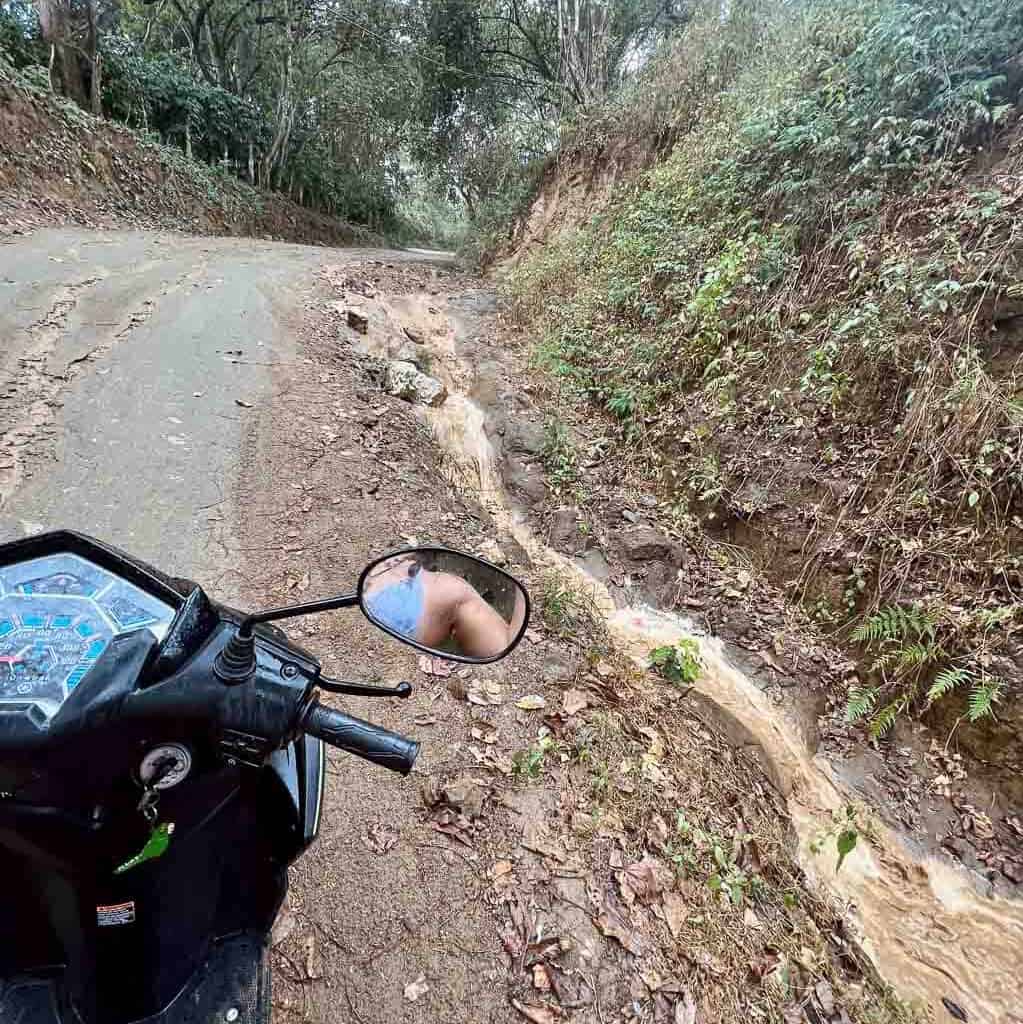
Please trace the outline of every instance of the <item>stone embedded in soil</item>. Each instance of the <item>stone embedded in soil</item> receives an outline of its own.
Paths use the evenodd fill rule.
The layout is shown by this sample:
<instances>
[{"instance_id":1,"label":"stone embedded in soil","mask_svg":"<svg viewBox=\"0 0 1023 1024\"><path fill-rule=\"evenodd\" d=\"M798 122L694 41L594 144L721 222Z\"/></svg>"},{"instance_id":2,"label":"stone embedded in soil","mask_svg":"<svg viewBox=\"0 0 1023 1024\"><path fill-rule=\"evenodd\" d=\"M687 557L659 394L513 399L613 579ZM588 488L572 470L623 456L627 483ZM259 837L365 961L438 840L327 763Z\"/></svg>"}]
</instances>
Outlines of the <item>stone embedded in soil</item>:
<instances>
[{"instance_id":1,"label":"stone embedded in soil","mask_svg":"<svg viewBox=\"0 0 1023 1024\"><path fill-rule=\"evenodd\" d=\"M726 611L726 617L717 625L715 632L722 637L730 640L739 639L748 635L753 627L753 622L751 616L741 608L732 608Z\"/></svg>"},{"instance_id":2,"label":"stone embedded in soil","mask_svg":"<svg viewBox=\"0 0 1023 1024\"><path fill-rule=\"evenodd\" d=\"M578 666L578 659L556 647L550 646L543 651L543 663L541 671L542 677L545 682L552 683L570 681L575 677Z\"/></svg>"},{"instance_id":3,"label":"stone embedded in soil","mask_svg":"<svg viewBox=\"0 0 1023 1024\"><path fill-rule=\"evenodd\" d=\"M347 323L350 328L361 334L368 334L369 319L368 315L362 310L354 307L347 310Z\"/></svg>"},{"instance_id":4,"label":"stone embedded in soil","mask_svg":"<svg viewBox=\"0 0 1023 1024\"><path fill-rule=\"evenodd\" d=\"M1002 873L1013 883L1019 885L1023 885L1023 863L1006 860L1002 866Z\"/></svg>"},{"instance_id":5,"label":"stone embedded in soil","mask_svg":"<svg viewBox=\"0 0 1023 1024\"><path fill-rule=\"evenodd\" d=\"M394 354L394 359L397 361L410 363L421 371L424 369L422 351L410 342L406 341L399 346Z\"/></svg>"},{"instance_id":6,"label":"stone embedded in soil","mask_svg":"<svg viewBox=\"0 0 1023 1024\"><path fill-rule=\"evenodd\" d=\"M548 536L548 543L558 551L568 554L580 554L592 545L592 540L582 533L578 519L578 509L574 507L567 507L556 510L551 519Z\"/></svg>"},{"instance_id":7,"label":"stone embedded in soil","mask_svg":"<svg viewBox=\"0 0 1023 1024\"><path fill-rule=\"evenodd\" d=\"M396 360L388 363L387 376L387 389L389 393L412 403L433 406L441 405L447 399L447 390L442 382L419 371L413 363Z\"/></svg>"},{"instance_id":8,"label":"stone embedded in soil","mask_svg":"<svg viewBox=\"0 0 1023 1024\"><path fill-rule=\"evenodd\" d=\"M653 527L642 525L619 533L619 538L624 556L630 560L640 562L665 561L673 557L676 550L675 545L666 537Z\"/></svg>"},{"instance_id":9,"label":"stone embedded in soil","mask_svg":"<svg viewBox=\"0 0 1023 1024\"><path fill-rule=\"evenodd\" d=\"M477 818L481 816L486 794L483 788L472 778L468 776L461 776L443 787L442 792L443 799L451 806L461 811L469 818Z\"/></svg>"},{"instance_id":10,"label":"stone embedded in soil","mask_svg":"<svg viewBox=\"0 0 1023 1024\"><path fill-rule=\"evenodd\" d=\"M538 504L545 499L547 492L545 477L542 467L529 463L520 456L512 454L504 460L502 476L505 484L514 495L532 505Z\"/></svg>"},{"instance_id":11,"label":"stone embedded in soil","mask_svg":"<svg viewBox=\"0 0 1023 1024\"><path fill-rule=\"evenodd\" d=\"M478 552L481 557L497 566L504 566L508 564L508 559L498 542L492 539L487 539L479 547Z\"/></svg>"},{"instance_id":12,"label":"stone embedded in soil","mask_svg":"<svg viewBox=\"0 0 1023 1024\"><path fill-rule=\"evenodd\" d=\"M525 418L508 418L503 425L503 432L504 444L507 451L525 455L538 456L543 452L545 441L544 431L541 424Z\"/></svg>"}]
</instances>

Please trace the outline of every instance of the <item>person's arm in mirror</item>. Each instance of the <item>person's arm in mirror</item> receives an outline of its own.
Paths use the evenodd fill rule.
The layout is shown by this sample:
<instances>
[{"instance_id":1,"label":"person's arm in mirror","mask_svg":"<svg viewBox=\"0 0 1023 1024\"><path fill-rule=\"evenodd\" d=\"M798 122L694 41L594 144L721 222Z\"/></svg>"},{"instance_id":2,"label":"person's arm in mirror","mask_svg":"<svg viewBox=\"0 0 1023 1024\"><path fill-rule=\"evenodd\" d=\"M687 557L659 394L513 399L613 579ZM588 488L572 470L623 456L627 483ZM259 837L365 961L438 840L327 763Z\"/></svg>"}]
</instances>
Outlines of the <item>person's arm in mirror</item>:
<instances>
[{"instance_id":1,"label":"person's arm in mirror","mask_svg":"<svg viewBox=\"0 0 1023 1024\"><path fill-rule=\"evenodd\" d=\"M517 627L513 628L491 607L469 583L449 573L426 573L424 613L420 621L419 640L428 646L439 647L450 637L454 637L460 653L471 657L492 658L502 654L515 638L524 617L524 603Z\"/></svg>"}]
</instances>

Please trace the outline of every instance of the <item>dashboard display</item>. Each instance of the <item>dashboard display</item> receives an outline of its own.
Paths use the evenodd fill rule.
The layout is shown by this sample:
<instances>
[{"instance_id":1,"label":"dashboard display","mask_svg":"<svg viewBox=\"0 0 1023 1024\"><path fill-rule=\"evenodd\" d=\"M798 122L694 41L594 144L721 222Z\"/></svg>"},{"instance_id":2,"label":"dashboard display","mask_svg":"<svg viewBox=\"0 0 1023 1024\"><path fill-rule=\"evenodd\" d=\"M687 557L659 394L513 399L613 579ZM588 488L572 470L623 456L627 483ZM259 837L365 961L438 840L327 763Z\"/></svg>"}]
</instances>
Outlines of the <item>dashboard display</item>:
<instances>
[{"instance_id":1,"label":"dashboard display","mask_svg":"<svg viewBox=\"0 0 1023 1024\"><path fill-rule=\"evenodd\" d=\"M175 609L132 584L77 555L62 552L0 568L0 704L35 705L50 718L82 680L115 636L145 628L162 640L175 614Z\"/></svg>"}]
</instances>

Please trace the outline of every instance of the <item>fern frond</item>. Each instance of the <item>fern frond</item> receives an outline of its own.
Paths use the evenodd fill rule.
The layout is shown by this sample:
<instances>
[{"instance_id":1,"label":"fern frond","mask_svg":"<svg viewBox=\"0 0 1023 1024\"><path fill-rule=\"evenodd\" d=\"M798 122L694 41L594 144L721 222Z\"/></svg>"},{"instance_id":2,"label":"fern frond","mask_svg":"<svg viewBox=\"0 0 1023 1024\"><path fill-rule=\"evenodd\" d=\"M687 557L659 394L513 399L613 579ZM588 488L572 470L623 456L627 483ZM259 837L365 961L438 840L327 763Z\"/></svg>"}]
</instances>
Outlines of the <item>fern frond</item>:
<instances>
[{"instance_id":1,"label":"fern frond","mask_svg":"<svg viewBox=\"0 0 1023 1024\"><path fill-rule=\"evenodd\" d=\"M957 667L947 667L935 676L927 693L927 702L931 704L944 697L958 686L971 678L971 674L968 670Z\"/></svg>"},{"instance_id":2,"label":"fern frond","mask_svg":"<svg viewBox=\"0 0 1023 1024\"><path fill-rule=\"evenodd\" d=\"M885 735L892 727L900 712L904 709L905 701L901 697L882 708L872 719L868 731L871 738L875 740Z\"/></svg>"},{"instance_id":3,"label":"fern frond","mask_svg":"<svg viewBox=\"0 0 1023 1024\"><path fill-rule=\"evenodd\" d=\"M875 705L878 692L876 688L852 687L849 691L845 711L846 722L853 723L859 720L872 711Z\"/></svg>"},{"instance_id":4,"label":"fern frond","mask_svg":"<svg viewBox=\"0 0 1023 1024\"><path fill-rule=\"evenodd\" d=\"M899 642L914 638L919 641L934 641L936 620L932 614L918 607L897 605L882 607L863 621L853 632L851 637L854 642L870 645L880 645Z\"/></svg>"},{"instance_id":5,"label":"fern frond","mask_svg":"<svg viewBox=\"0 0 1023 1024\"><path fill-rule=\"evenodd\" d=\"M871 672L883 673L894 664L898 655L898 651L892 650L879 655L871 664Z\"/></svg>"},{"instance_id":6,"label":"fern frond","mask_svg":"<svg viewBox=\"0 0 1023 1024\"><path fill-rule=\"evenodd\" d=\"M903 646L898 653L898 666L900 670L907 670L918 669L941 659L946 654L939 644L929 642L916 641Z\"/></svg>"},{"instance_id":7,"label":"fern frond","mask_svg":"<svg viewBox=\"0 0 1023 1024\"><path fill-rule=\"evenodd\" d=\"M974 682L968 702L967 716L972 723L988 716L993 716L993 706L1000 700L1003 681L997 677L991 676L986 678L979 679Z\"/></svg>"}]
</instances>

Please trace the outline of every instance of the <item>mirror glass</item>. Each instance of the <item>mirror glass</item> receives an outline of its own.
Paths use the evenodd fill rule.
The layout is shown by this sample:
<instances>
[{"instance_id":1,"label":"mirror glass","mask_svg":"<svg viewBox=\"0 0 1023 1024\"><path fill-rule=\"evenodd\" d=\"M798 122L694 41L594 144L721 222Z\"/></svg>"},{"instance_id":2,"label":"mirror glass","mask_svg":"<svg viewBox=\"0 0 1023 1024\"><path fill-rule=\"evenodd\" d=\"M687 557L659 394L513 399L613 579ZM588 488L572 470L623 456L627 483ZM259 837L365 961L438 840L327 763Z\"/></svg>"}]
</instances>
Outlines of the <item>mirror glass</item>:
<instances>
[{"instance_id":1,"label":"mirror glass","mask_svg":"<svg viewBox=\"0 0 1023 1024\"><path fill-rule=\"evenodd\" d=\"M528 621L529 603L525 590L510 574L473 556L442 548L414 548L383 557L364 571L359 584L360 606L369 620L387 632L420 649L455 661L494 662L509 653L521 639Z\"/></svg>"}]
</instances>

